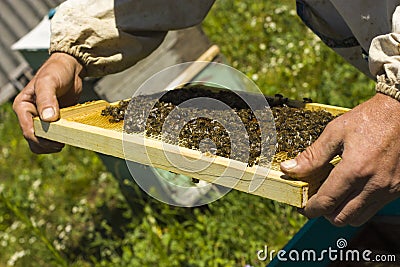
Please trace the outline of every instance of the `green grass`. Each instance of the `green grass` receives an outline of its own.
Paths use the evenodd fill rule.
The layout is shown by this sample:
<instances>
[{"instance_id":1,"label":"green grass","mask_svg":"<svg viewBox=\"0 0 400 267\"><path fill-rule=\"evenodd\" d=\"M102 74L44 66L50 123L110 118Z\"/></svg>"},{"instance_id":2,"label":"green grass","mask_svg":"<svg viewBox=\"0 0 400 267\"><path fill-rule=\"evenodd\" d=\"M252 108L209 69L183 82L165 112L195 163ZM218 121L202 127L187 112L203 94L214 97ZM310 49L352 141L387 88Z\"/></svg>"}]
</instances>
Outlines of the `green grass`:
<instances>
[{"instance_id":1,"label":"green grass","mask_svg":"<svg viewBox=\"0 0 400 267\"><path fill-rule=\"evenodd\" d=\"M364 101L374 94L374 83L324 45L313 33L304 26L296 14L295 7L295 1L290 0L276 1L238 1L218 0L204 23L206 33L212 41L221 46L222 52L233 66L247 75L255 81L262 91L268 94L281 93L286 96L298 99L309 97L317 102L348 107L352 107Z\"/></svg>"},{"instance_id":2,"label":"green grass","mask_svg":"<svg viewBox=\"0 0 400 267\"><path fill-rule=\"evenodd\" d=\"M35 155L31 153L20 132L10 104L4 104L0 109L0 266L14 265L19 266L246 266L265 266L257 260L256 252L266 245L272 249L280 249L306 221L291 207L246 194L234 191L206 207L189 209L172 207L158 202L146 196L135 184L126 183L137 194L131 195L130 204L125 199L115 178L106 170L101 161L93 152L67 147L60 153L52 155ZM218 0L203 24L205 31L213 42L218 44L230 63L254 80L263 91L268 94L281 93L292 98L312 97L316 102L352 107L365 100L373 94L373 83L323 45L312 33L303 26L295 14L294 1L248 1Z\"/></svg>"},{"instance_id":3,"label":"green grass","mask_svg":"<svg viewBox=\"0 0 400 267\"><path fill-rule=\"evenodd\" d=\"M121 193L115 179L106 171L97 156L90 152L70 147L66 147L62 153L51 155L32 155L17 128L17 121L11 110L11 104L5 104L0 109L0 134L2 138L0 146L0 266L5 265L17 253L22 251L25 255L15 262L16 266L59 266L75 264L75 266L95 265L100 266L243 266L247 264L257 265L256 252L266 244L274 248L280 248L306 220L295 213L291 207L278 204L268 200L238 192L233 192L206 207L189 209L172 207L153 200L137 189L136 185L130 184L138 193L129 200L134 203L133 207L128 204Z\"/></svg>"}]
</instances>

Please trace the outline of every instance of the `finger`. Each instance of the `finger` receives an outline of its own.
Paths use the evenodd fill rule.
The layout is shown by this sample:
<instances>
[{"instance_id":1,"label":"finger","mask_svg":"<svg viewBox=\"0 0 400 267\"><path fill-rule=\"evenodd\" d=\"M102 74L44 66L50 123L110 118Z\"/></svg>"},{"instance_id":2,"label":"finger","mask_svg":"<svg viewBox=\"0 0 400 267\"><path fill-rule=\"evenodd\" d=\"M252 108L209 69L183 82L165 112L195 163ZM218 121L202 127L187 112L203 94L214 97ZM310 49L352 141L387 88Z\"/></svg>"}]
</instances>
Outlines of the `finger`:
<instances>
[{"instance_id":1,"label":"finger","mask_svg":"<svg viewBox=\"0 0 400 267\"><path fill-rule=\"evenodd\" d=\"M281 163L281 170L286 174L292 177L301 179L316 175L321 172L325 173L332 168L328 166L329 162L337 155L340 153L342 146L342 138L340 129L337 129L337 124L329 123L319 138L310 146L294 159L289 160Z\"/></svg>"},{"instance_id":2,"label":"finger","mask_svg":"<svg viewBox=\"0 0 400 267\"><path fill-rule=\"evenodd\" d=\"M32 116L38 114L35 107L32 103L22 102L24 103L14 105L14 110L17 115L22 132L25 139L27 140L32 152L39 154L46 153L50 153L59 152L64 146L64 144L37 137L35 136Z\"/></svg>"},{"instance_id":3,"label":"finger","mask_svg":"<svg viewBox=\"0 0 400 267\"><path fill-rule=\"evenodd\" d=\"M346 210L343 209L351 202L355 199L357 199L362 190L363 189L357 189L359 190L354 190L335 208L333 212L329 214L325 214L324 217L334 225L339 227L344 226L348 224L348 218L350 218L355 211L354 209Z\"/></svg>"},{"instance_id":4,"label":"finger","mask_svg":"<svg viewBox=\"0 0 400 267\"><path fill-rule=\"evenodd\" d=\"M335 165L329 164L326 165L320 169L320 171L313 174L311 175L313 176L308 176L306 180L312 180L313 182L313 186L316 186L314 187L319 188L327 178L333 169ZM304 216L306 216L305 213L304 208L297 208L297 212ZM319 184L318 182L319 180Z\"/></svg>"},{"instance_id":5,"label":"finger","mask_svg":"<svg viewBox=\"0 0 400 267\"><path fill-rule=\"evenodd\" d=\"M347 201L345 201L343 205L332 213L325 217L333 224L337 226L346 226L344 225L360 226L366 222L371 218L382 208L391 201L388 199L382 198L381 193L369 194L366 190L362 189L357 194ZM376 201L376 199L380 199L380 202Z\"/></svg>"},{"instance_id":6,"label":"finger","mask_svg":"<svg viewBox=\"0 0 400 267\"><path fill-rule=\"evenodd\" d=\"M363 184L359 184L362 180L354 180L349 171L349 166L342 161L333 169L328 177L319 189L317 193L309 199L304 210L304 215L309 218L313 218L327 215L331 214L351 196L355 191L364 186Z\"/></svg>"},{"instance_id":7,"label":"finger","mask_svg":"<svg viewBox=\"0 0 400 267\"><path fill-rule=\"evenodd\" d=\"M27 141L33 153L48 153L59 152L64 146L64 144L36 137L34 132L33 121L33 117L39 115L34 104L32 82L15 98L13 105L13 109L18 118L19 124L24 137Z\"/></svg>"},{"instance_id":8,"label":"finger","mask_svg":"<svg viewBox=\"0 0 400 267\"><path fill-rule=\"evenodd\" d=\"M383 204L381 203L376 202L371 205L365 208L357 214L351 218L350 218L348 222L344 219L335 217L333 221L333 223L337 224L342 221L344 225L348 224L355 227L358 227L362 225L371 219L380 209L384 207L386 203Z\"/></svg>"},{"instance_id":9,"label":"finger","mask_svg":"<svg viewBox=\"0 0 400 267\"><path fill-rule=\"evenodd\" d=\"M33 121L33 116L38 116L37 111L35 106L33 102L33 88L29 87L29 83L28 85L15 99L13 105L13 109L18 119L21 130L25 139L30 140L37 141L37 140L34 134Z\"/></svg>"},{"instance_id":10,"label":"finger","mask_svg":"<svg viewBox=\"0 0 400 267\"><path fill-rule=\"evenodd\" d=\"M58 85L56 80L54 80L54 77L42 72L40 79L37 79L34 86L35 88L36 104L41 120L49 122L56 121L59 117L59 106L56 93Z\"/></svg>"},{"instance_id":11,"label":"finger","mask_svg":"<svg viewBox=\"0 0 400 267\"><path fill-rule=\"evenodd\" d=\"M332 214L325 216L327 220L329 220L333 225L341 227L346 225L359 226L363 224L368 220L377 212L380 207L379 203L374 203L368 206L363 206L359 204L359 196L350 201L342 208L336 211Z\"/></svg>"},{"instance_id":12,"label":"finger","mask_svg":"<svg viewBox=\"0 0 400 267\"><path fill-rule=\"evenodd\" d=\"M65 145L61 143L41 138L38 138L38 142L35 142L31 140L27 140L30 148L33 153L39 154L43 154L56 153L61 151Z\"/></svg>"}]
</instances>

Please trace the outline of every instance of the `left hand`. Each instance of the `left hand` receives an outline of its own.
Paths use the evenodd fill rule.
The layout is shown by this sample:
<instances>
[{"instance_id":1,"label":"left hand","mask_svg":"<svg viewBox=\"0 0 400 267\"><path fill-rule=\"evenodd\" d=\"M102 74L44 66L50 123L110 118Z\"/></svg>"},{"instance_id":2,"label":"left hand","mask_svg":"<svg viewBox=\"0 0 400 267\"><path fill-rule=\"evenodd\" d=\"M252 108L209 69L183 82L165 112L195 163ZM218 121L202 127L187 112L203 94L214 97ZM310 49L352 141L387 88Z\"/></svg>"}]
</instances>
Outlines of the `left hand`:
<instances>
[{"instance_id":1,"label":"left hand","mask_svg":"<svg viewBox=\"0 0 400 267\"><path fill-rule=\"evenodd\" d=\"M281 169L285 174L305 181L309 181L318 174L325 173L327 178L315 195L310 198L304 209L304 215L310 218L325 216L333 225L342 226L348 225L359 226L367 221L388 203L400 197L400 102L388 96L378 93L374 97L337 118L328 124L321 136L309 147L293 160L281 163ZM323 171L329 168L329 163L337 154L343 158L330 172Z\"/></svg>"}]
</instances>

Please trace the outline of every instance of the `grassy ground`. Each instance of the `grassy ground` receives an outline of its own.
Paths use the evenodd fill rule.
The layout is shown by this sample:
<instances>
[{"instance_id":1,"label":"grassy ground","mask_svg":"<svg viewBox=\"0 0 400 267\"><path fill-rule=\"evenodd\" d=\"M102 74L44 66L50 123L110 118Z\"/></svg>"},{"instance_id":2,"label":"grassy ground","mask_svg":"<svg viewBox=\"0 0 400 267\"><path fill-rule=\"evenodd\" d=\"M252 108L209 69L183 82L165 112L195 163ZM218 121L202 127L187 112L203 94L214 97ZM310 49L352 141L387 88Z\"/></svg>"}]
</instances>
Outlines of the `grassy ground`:
<instances>
[{"instance_id":1,"label":"grassy ground","mask_svg":"<svg viewBox=\"0 0 400 267\"><path fill-rule=\"evenodd\" d=\"M262 266L266 264L257 260L256 252L266 245L273 250L282 247L306 221L290 207L257 197L237 192L233 192L206 207L189 209L171 207L149 198L133 184L129 184L137 193L132 195L135 205L129 205L122 195L117 182L94 153L66 146L63 152L53 155L32 155L22 137L10 104L4 104L0 109L0 266L246 266ZM242 1L218 0L204 23L204 27L211 40L219 45L231 64L248 75L268 94L281 93L294 98L310 97L319 102L349 107L356 105L373 94L373 84L326 47L305 28L295 14L294 1L274 1L248 0Z\"/></svg>"}]
</instances>

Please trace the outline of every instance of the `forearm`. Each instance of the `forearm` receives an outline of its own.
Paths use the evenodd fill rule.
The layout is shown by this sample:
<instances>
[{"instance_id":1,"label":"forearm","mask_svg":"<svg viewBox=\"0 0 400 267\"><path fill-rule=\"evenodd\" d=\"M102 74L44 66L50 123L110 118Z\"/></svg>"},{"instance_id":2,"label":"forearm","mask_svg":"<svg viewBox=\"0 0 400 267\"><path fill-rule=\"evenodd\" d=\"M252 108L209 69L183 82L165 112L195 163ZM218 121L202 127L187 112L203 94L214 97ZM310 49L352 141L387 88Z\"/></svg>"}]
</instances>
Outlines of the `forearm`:
<instances>
[{"instance_id":1,"label":"forearm","mask_svg":"<svg viewBox=\"0 0 400 267\"><path fill-rule=\"evenodd\" d=\"M50 48L50 53L59 52L70 54L76 58L83 64L87 76L100 76L121 71L131 66L148 55L160 45L164 38L167 31L191 26L200 23L207 13L214 1L210 0L193 1L181 0L164 1L160 0L127 1L109 0L70 0L63 3L57 11L52 20L52 32Z\"/></svg>"}]
</instances>

